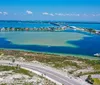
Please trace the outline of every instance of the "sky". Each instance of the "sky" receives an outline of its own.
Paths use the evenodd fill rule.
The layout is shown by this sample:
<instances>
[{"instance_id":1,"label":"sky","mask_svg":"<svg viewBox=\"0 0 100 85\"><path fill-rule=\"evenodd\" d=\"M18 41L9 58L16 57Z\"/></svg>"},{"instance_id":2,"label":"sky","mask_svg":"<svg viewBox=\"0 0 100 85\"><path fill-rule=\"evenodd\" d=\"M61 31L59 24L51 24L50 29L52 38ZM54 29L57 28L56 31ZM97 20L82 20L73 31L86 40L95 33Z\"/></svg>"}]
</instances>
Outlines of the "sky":
<instances>
[{"instance_id":1,"label":"sky","mask_svg":"<svg viewBox=\"0 0 100 85\"><path fill-rule=\"evenodd\" d=\"M72 21L95 21L99 22L100 20L100 0L0 0L0 20L55 20Z\"/></svg>"}]
</instances>

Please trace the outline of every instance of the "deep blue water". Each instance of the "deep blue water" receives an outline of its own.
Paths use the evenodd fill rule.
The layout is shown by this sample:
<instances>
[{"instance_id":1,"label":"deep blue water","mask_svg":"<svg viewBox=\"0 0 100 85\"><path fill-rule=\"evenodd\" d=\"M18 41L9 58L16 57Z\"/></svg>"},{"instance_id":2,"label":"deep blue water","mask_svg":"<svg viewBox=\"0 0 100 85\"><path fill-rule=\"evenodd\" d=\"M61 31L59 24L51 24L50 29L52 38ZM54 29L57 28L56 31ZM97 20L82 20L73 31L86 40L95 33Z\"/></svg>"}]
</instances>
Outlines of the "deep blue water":
<instances>
[{"instance_id":1,"label":"deep blue water","mask_svg":"<svg viewBox=\"0 0 100 85\"><path fill-rule=\"evenodd\" d=\"M4 21L0 21L0 28L5 27L22 27L20 28L29 27L29 28L36 27L50 27L54 25L47 23L32 23L20 21L18 21L14 22L16 21L12 22L14 21L8 22ZM80 27L87 28L91 28L95 29L100 30L100 24L98 23L67 23L64 25L68 24L66 25Z\"/></svg>"},{"instance_id":2,"label":"deep blue water","mask_svg":"<svg viewBox=\"0 0 100 85\"><path fill-rule=\"evenodd\" d=\"M50 47L46 46L32 45L19 45L13 44L9 41L8 41L4 38L0 38L0 48L4 48L17 49L29 50L33 51L46 52L57 53L61 53L68 54L66 53L71 54L86 55L93 56L93 54L98 52L99 54L100 50L100 36L94 35L91 37L86 37L82 40L74 41L70 41L68 42L74 45L78 46L78 48L69 47L59 46L52 46Z\"/></svg>"},{"instance_id":3,"label":"deep blue water","mask_svg":"<svg viewBox=\"0 0 100 85\"><path fill-rule=\"evenodd\" d=\"M74 45L78 46L78 48L69 47L61 46L52 46L48 47L48 46L32 45L19 45L13 44L9 41L8 41L4 38L0 38L0 48L5 48L16 49L29 50L33 51L46 52L56 53L69 54L73 54L84 55L93 56L93 54L98 53L100 53L100 35L95 35L83 32L77 31L67 30L67 32L75 32L82 33L87 35L91 35L91 37L84 37L84 39L75 41L70 41L68 42ZM24 27L22 26L33 27L34 25L35 24L30 24L22 23L24 24L18 23L20 24L16 23L18 24L13 23L6 25L5 24L0 22L0 27L4 26L5 28L5 26L8 27L6 26L12 27L14 25L15 27L19 26ZM88 28L89 26L89 28L100 29L100 24L85 24L87 25L83 24L69 24L73 26L86 27ZM37 24L37 26L39 25L41 28L41 26L42 25ZM45 25L48 26L48 24Z\"/></svg>"},{"instance_id":4,"label":"deep blue water","mask_svg":"<svg viewBox=\"0 0 100 85\"><path fill-rule=\"evenodd\" d=\"M27 28L40 27L49 27L53 26L53 25L45 23L32 23L20 22L10 22L0 21L0 28L5 27L19 27L24 28L29 27Z\"/></svg>"}]
</instances>

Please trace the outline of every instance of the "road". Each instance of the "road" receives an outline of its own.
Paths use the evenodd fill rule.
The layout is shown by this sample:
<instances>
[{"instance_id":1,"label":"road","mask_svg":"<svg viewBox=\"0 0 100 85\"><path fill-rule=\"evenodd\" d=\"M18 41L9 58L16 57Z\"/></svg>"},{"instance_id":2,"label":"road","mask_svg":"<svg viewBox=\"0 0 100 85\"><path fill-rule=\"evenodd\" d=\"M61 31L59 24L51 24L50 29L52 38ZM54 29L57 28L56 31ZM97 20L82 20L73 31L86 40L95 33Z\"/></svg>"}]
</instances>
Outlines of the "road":
<instances>
[{"instance_id":1,"label":"road","mask_svg":"<svg viewBox=\"0 0 100 85\"><path fill-rule=\"evenodd\" d=\"M55 72L56 71L52 71L48 69L37 66L33 65L34 64L30 64L23 62L24 63L19 62L16 62L12 64L14 65L19 64L20 66L26 68L30 69L34 71L40 72L40 73L45 75L49 78L60 83L62 85L90 85L88 84L85 82L84 83L86 84L81 83L84 81L81 82L78 82L73 79L69 77L67 77ZM0 66L1 64L4 65L10 65L8 64L12 62L8 61L0 61Z\"/></svg>"}]
</instances>

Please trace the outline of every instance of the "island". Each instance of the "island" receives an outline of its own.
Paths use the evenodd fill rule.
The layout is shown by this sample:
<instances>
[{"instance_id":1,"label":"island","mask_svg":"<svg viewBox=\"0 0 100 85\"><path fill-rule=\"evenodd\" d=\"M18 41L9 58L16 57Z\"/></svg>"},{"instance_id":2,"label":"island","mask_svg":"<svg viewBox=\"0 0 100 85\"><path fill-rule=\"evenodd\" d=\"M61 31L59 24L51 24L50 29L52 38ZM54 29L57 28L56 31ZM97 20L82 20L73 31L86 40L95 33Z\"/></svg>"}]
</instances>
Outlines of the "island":
<instances>
[{"instance_id":1,"label":"island","mask_svg":"<svg viewBox=\"0 0 100 85\"><path fill-rule=\"evenodd\" d=\"M34 27L30 28L26 27L2 27L0 28L0 32L19 32L17 31L24 32L26 31L31 32L67 32L65 31L69 29L83 32L93 33L94 34L100 35L100 30L97 30L93 28L87 28L81 27L71 26L69 25L65 22L54 22L46 21L48 22L44 21L32 21L34 22L30 21L15 21L14 22L19 23L33 23L37 24L35 23L42 24L51 24L51 26L45 27ZM6 22L12 22L14 21L5 21Z\"/></svg>"}]
</instances>

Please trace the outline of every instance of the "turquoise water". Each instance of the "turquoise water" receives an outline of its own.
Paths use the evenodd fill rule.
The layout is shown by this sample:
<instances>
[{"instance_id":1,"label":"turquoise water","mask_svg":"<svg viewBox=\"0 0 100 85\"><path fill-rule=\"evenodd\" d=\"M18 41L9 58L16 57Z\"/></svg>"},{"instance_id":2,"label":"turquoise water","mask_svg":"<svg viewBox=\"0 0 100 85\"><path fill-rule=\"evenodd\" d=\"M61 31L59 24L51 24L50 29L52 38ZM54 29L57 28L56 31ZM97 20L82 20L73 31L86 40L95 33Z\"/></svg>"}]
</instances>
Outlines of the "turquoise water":
<instances>
[{"instance_id":1,"label":"turquoise water","mask_svg":"<svg viewBox=\"0 0 100 85\"><path fill-rule=\"evenodd\" d=\"M95 58L93 56L93 54L98 53L100 53L100 36L98 35L91 34L83 32L70 30L66 30L65 32L0 32L0 48L15 49L27 50L34 51L42 52L55 53L63 54L74 55L84 55L82 56L87 57L91 56L91 58ZM78 26L85 27L85 26L90 28L90 27L92 28L96 27L96 29L99 29L100 24L88 24L86 25L82 24L78 24L78 25L75 23L76 24L71 24L69 25L76 26L76 25ZM26 25L23 25L28 27L31 24L27 25L26 23L22 23ZM0 25L0 26L4 26L3 25L6 27L7 25L3 23L4 24ZM51 24L44 23L47 24L44 26L48 26ZM41 27L41 24L37 23L39 24L36 25ZM20 26L17 24L15 24L15 26ZM9 24L10 25L10 24L13 25L13 23L9 23ZM33 27L34 26L31 22L32 26L31 27ZM42 27L44 25L43 23ZM34 24L36 24L35 22ZM11 27L11 26L8 26L10 27Z\"/></svg>"},{"instance_id":2,"label":"turquoise water","mask_svg":"<svg viewBox=\"0 0 100 85\"><path fill-rule=\"evenodd\" d=\"M90 28L98 30L100 30L100 24L88 24L84 23L86 24L82 23L84 24L80 23L69 23L70 26L73 26L85 28Z\"/></svg>"},{"instance_id":3,"label":"turquoise water","mask_svg":"<svg viewBox=\"0 0 100 85\"><path fill-rule=\"evenodd\" d=\"M49 46L62 46L69 47L73 47L77 48L79 46L75 45L68 43L68 41L75 41L83 39L85 37L91 37L88 35L83 34L79 33L77 33L73 32L75 33L71 32L2 32L1 34L0 32L0 37L2 38L6 38L7 41L9 41L14 44L25 45L34 45Z\"/></svg>"},{"instance_id":4,"label":"turquoise water","mask_svg":"<svg viewBox=\"0 0 100 85\"><path fill-rule=\"evenodd\" d=\"M27 28L38 27L49 27L54 26L48 23L32 23L20 22L10 22L0 21L0 25L1 29L3 27L18 27L25 28L29 27Z\"/></svg>"}]
</instances>

